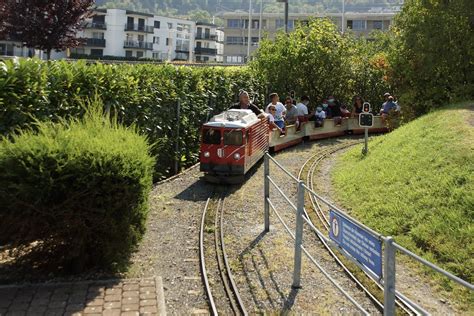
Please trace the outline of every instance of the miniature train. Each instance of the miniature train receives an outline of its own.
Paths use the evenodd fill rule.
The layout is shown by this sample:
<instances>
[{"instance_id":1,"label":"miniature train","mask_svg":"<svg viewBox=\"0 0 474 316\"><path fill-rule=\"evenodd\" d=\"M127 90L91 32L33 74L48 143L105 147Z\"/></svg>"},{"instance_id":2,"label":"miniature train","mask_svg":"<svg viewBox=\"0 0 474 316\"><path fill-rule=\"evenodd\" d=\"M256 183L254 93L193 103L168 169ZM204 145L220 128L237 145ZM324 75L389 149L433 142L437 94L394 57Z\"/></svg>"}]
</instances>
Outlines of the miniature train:
<instances>
[{"instance_id":1,"label":"miniature train","mask_svg":"<svg viewBox=\"0 0 474 316\"><path fill-rule=\"evenodd\" d=\"M336 125L332 119L326 119L322 127L315 127L314 122L303 122L299 128L294 125L287 126L284 135L277 130L270 130L265 119L261 120L250 110L231 109L215 116L202 126L200 150L200 170L205 174L204 179L211 182L224 183L235 183L242 182L246 173L263 157L266 151L277 151L300 143L304 140L312 140L321 139L349 134L363 134L365 129L359 126L358 118L343 118L341 125ZM369 128L369 133L379 133L388 131L382 122L380 116L374 116L373 126Z\"/></svg>"}]
</instances>

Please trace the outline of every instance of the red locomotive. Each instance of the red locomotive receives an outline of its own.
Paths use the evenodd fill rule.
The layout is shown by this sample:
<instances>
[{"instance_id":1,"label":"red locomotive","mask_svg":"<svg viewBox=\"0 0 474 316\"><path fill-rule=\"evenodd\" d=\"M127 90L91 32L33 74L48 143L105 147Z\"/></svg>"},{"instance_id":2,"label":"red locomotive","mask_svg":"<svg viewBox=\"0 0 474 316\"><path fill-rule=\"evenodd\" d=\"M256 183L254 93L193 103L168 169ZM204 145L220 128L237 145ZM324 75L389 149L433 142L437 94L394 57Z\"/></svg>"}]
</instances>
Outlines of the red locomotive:
<instances>
[{"instance_id":1,"label":"red locomotive","mask_svg":"<svg viewBox=\"0 0 474 316\"><path fill-rule=\"evenodd\" d=\"M251 110L231 109L215 116L208 122L203 125L200 155L200 170L205 173L205 179L211 182L226 183L235 183L242 182L246 173L262 158L265 152L270 149L276 151L301 143L304 139L313 140L345 135L346 134L362 134L365 130L359 126L358 117L350 118L344 118L341 122L337 122L332 119L325 119L323 126L317 126L312 122L303 122L298 130L295 125L286 126L286 134L282 134L277 130L270 131L266 120L260 120ZM379 133L388 131L380 117L376 115L373 119L373 126L368 129L369 133Z\"/></svg>"},{"instance_id":2,"label":"red locomotive","mask_svg":"<svg viewBox=\"0 0 474 316\"><path fill-rule=\"evenodd\" d=\"M202 138L200 156L200 170L205 173L205 179L212 182L221 182L234 183L243 181L243 178L246 173L255 163L261 159L269 147L269 131L267 123L257 118L255 114L250 110L231 109L215 116L208 122L203 125L202 130Z\"/></svg>"}]
</instances>

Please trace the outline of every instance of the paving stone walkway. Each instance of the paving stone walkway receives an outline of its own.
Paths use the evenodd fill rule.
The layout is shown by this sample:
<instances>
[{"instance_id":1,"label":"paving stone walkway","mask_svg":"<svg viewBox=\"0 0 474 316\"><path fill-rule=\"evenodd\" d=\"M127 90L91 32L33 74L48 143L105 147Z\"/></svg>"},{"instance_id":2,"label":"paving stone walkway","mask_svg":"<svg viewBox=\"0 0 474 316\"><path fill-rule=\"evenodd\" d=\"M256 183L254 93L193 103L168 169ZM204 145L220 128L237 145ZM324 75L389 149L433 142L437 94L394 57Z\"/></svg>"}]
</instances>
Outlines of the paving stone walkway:
<instances>
[{"instance_id":1,"label":"paving stone walkway","mask_svg":"<svg viewBox=\"0 0 474 316\"><path fill-rule=\"evenodd\" d=\"M161 277L156 278L95 281L85 281L66 283L0 286L0 316L19 315L43 315L47 316L64 315L121 315L125 316L132 315L164 315L165 311Z\"/></svg>"}]
</instances>

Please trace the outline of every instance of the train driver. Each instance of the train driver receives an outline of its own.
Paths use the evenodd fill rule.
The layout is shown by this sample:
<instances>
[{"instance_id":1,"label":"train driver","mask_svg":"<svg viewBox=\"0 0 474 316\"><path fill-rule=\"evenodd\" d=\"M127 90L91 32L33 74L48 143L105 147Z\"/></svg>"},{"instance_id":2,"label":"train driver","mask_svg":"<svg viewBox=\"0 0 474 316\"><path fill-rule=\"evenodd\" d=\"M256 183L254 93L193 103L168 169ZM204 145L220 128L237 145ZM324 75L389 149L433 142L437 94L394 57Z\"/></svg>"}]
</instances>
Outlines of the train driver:
<instances>
[{"instance_id":1,"label":"train driver","mask_svg":"<svg viewBox=\"0 0 474 316\"><path fill-rule=\"evenodd\" d=\"M252 110L253 113L260 119L265 117L264 113L256 106L252 103L250 101L249 95L247 91L242 90L239 95L239 102L235 104L230 108L233 109L247 109Z\"/></svg>"}]
</instances>

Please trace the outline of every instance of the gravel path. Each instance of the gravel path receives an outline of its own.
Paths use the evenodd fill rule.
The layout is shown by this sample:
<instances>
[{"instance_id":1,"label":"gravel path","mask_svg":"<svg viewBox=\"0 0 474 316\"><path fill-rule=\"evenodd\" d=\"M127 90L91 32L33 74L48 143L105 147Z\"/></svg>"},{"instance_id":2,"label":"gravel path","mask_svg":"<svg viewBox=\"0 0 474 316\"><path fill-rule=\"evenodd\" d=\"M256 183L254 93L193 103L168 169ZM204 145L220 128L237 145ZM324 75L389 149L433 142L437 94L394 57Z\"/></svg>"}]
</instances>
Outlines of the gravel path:
<instances>
[{"instance_id":1,"label":"gravel path","mask_svg":"<svg viewBox=\"0 0 474 316\"><path fill-rule=\"evenodd\" d=\"M294 243L272 211L270 233L263 234L263 163L259 163L243 184L227 187L224 231L227 250L234 277L249 314L290 312L294 313L339 314L360 314L353 304L340 293L303 254L302 288L297 290L291 288L292 280ZM145 277L159 275L163 277L167 310L171 314L208 314L209 310L199 268L198 236L200 220L205 202L216 187L200 179L201 173L196 168L173 180L156 186L152 193L147 232L139 250L132 259L133 264L128 277ZM345 290L372 314L381 314L366 296L341 270L320 243L309 231L304 230L304 245L316 259ZM353 141L353 136L308 143L278 153L273 156L296 176L305 160L315 153L346 142ZM427 285L414 292L415 298L430 306L429 310L446 314L455 314L450 304L433 298L434 290ZM334 160L332 156L321 164L321 172L316 175L318 189L324 195L332 197L330 173ZM296 205L296 186L289 177L278 171L276 165L271 165L271 176L289 195ZM270 197L293 232L295 216L291 208L283 199L278 197L276 190L272 189ZM421 279L410 270L399 268L398 271L407 271L399 275L399 289L415 288L414 283Z\"/></svg>"}]
</instances>

